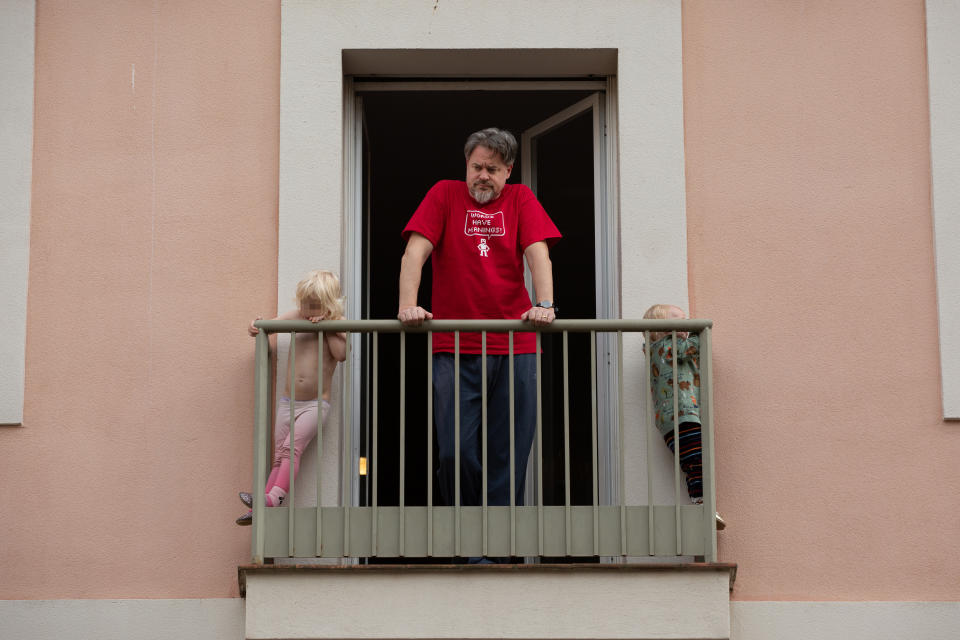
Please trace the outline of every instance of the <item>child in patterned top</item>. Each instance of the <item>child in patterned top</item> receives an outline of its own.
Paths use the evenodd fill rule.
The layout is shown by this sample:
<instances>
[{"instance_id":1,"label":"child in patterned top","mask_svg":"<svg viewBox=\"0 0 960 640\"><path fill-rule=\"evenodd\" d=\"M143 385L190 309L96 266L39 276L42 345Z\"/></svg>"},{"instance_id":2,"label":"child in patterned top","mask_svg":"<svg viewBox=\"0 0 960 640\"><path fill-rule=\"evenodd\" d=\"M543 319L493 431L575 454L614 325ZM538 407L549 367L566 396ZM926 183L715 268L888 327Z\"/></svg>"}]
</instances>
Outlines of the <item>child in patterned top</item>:
<instances>
[{"instance_id":1,"label":"child in patterned top","mask_svg":"<svg viewBox=\"0 0 960 640\"><path fill-rule=\"evenodd\" d=\"M703 504L702 463L702 445L700 411L700 371L699 336L677 331L675 358L673 339L671 332L650 332L650 381L654 404L655 424L672 453L675 447L674 414L674 366L676 370L677 436L679 440L679 462L685 477L688 494L693 504ZM643 319L686 319L686 313L680 308L672 305L658 304L649 308L644 314ZM718 530L724 528L725 522L717 515Z\"/></svg>"}]
</instances>

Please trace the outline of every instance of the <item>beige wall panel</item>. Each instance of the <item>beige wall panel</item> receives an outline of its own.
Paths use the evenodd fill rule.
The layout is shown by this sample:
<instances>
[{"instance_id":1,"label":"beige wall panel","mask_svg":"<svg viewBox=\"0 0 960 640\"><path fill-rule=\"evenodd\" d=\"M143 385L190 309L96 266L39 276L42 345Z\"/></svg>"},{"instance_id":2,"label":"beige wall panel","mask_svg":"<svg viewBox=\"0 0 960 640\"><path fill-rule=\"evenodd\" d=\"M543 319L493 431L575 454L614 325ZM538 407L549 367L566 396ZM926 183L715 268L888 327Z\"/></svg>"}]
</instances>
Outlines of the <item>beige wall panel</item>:
<instances>
[{"instance_id":1,"label":"beige wall panel","mask_svg":"<svg viewBox=\"0 0 960 640\"><path fill-rule=\"evenodd\" d=\"M935 225L941 380L944 416L949 419L960 420L960 114L960 47L956 35L960 29L960 3L948 0L927 0L926 7L927 46L930 106L932 196Z\"/></svg>"},{"instance_id":2,"label":"beige wall panel","mask_svg":"<svg viewBox=\"0 0 960 640\"><path fill-rule=\"evenodd\" d=\"M0 298L3 302L0 329L0 425L21 424L23 414L30 215L34 101L35 0L11 0L0 5L0 139L0 223Z\"/></svg>"}]
</instances>

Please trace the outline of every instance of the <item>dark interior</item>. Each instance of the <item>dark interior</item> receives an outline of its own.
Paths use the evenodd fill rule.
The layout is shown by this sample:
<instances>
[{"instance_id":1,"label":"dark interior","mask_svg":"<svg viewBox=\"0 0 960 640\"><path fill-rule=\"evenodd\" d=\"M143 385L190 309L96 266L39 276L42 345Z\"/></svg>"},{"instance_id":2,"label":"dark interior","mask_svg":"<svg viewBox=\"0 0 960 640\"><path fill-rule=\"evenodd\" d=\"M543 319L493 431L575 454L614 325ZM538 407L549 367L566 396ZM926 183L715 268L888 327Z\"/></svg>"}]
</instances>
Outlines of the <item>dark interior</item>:
<instances>
[{"instance_id":1,"label":"dark interior","mask_svg":"<svg viewBox=\"0 0 960 640\"><path fill-rule=\"evenodd\" d=\"M365 117L365 204L369 213L365 226L366 297L362 304L366 319L395 319L398 305L397 281L404 244L400 232L428 190L439 179L464 179L463 143L470 132L493 125L509 130L520 140L520 133L590 94L586 91L434 91L426 92L371 92L362 94ZM537 139L537 195L564 237L551 249L554 277L554 296L562 318L596 318L594 242L592 120L588 111ZM427 504L427 455L436 456L436 451L428 452L426 342L425 335L407 335L406 386L405 505ZM378 415L378 505L399 505L399 335L387 334L379 336ZM591 504L591 453L590 350L587 336L569 335L571 486L573 504ZM544 504L564 504L563 377L562 334L543 334L543 396ZM363 385L364 426L361 447L368 457L371 452L370 383ZM432 264L428 261L422 273L419 303L431 309ZM520 183L523 157L516 160L509 183ZM370 504L370 475L362 484L361 504ZM435 482L433 504L441 504Z\"/></svg>"}]
</instances>

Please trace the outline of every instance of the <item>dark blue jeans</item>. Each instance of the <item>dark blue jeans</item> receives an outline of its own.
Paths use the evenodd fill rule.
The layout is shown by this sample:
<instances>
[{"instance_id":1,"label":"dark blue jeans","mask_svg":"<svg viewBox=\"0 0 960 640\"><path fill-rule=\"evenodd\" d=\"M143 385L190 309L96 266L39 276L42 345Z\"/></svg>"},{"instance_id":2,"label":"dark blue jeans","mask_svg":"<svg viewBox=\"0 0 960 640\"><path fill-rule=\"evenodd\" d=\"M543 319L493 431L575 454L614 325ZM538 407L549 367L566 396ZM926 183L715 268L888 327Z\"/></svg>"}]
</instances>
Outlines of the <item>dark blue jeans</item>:
<instances>
[{"instance_id":1,"label":"dark blue jeans","mask_svg":"<svg viewBox=\"0 0 960 640\"><path fill-rule=\"evenodd\" d=\"M489 505L510 505L509 355L487 355L487 492ZM482 505L482 355L460 354L460 505ZM446 504L453 505L455 493L455 427L454 400L455 388L454 353L438 353L433 356L434 415L439 453L438 484ZM523 504L524 482L528 458L536 427L536 354L514 355L514 391L515 409L514 440L515 488L516 504Z\"/></svg>"}]
</instances>

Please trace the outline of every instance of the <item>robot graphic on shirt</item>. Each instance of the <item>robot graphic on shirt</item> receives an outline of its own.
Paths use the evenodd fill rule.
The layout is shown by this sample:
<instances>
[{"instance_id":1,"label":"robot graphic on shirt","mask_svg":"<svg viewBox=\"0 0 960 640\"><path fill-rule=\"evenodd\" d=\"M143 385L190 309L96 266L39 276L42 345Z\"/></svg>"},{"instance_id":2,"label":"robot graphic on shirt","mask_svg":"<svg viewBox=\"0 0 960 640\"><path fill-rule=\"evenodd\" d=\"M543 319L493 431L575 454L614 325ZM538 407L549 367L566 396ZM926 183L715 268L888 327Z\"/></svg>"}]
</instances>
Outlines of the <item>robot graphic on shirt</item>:
<instances>
[{"instance_id":1,"label":"robot graphic on shirt","mask_svg":"<svg viewBox=\"0 0 960 640\"><path fill-rule=\"evenodd\" d=\"M465 220L464 234L468 236L476 236L480 237L478 248L481 257L489 257L490 246L488 242L491 237L505 236L504 212L500 211L489 213L478 210L468 210Z\"/></svg>"}]
</instances>

